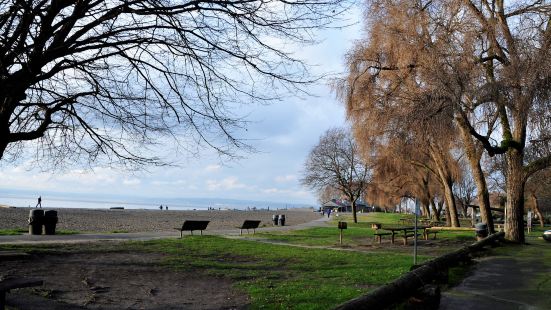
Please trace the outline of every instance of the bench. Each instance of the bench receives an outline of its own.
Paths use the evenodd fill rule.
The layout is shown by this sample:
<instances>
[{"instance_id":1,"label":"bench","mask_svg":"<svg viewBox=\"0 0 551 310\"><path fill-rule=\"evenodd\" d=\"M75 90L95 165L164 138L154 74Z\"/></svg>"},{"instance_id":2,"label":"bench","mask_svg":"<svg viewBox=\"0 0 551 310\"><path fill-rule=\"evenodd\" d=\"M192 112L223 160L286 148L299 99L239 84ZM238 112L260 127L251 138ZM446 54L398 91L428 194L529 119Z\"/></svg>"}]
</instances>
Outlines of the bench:
<instances>
[{"instance_id":1,"label":"bench","mask_svg":"<svg viewBox=\"0 0 551 310\"><path fill-rule=\"evenodd\" d=\"M201 233L202 236L202 231L205 230L210 221L192 220L185 220L181 228L175 228L175 229L180 231L181 239L183 236L183 231L190 231L191 235L193 235L193 231L198 229Z\"/></svg>"},{"instance_id":2,"label":"bench","mask_svg":"<svg viewBox=\"0 0 551 310\"><path fill-rule=\"evenodd\" d=\"M426 230L425 235L425 240L428 240L429 239L429 235L432 234L433 236L433 238L431 239L435 240L436 238L436 234L440 232L436 230Z\"/></svg>"},{"instance_id":3,"label":"bench","mask_svg":"<svg viewBox=\"0 0 551 310\"><path fill-rule=\"evenodd\" d=\"M239 227L240 231L240 235L242 235L242 230L245 229L247 230L247 233L249 233L249 229L253 229L253 234L255 234L255 229L258 228L259 225L261 221L259 220L245 220L242 225L243 226Z\"/></svg>"},{"instance_id":4,"label":"bench","mask_svg":"<svg viewBox=\"0 0 551 310\"><path fill-rule=\"evenodd\" d=\"M406 231L404 235L402 235L402 236L404 243L402 244L407 245L407 239L413 237L415 237L415 235L414 231ZM419 233L417 233L417 237L421 236L421 234Z\"/></svg>"},{"instance_id":5,"label":"bench","mask_svg":"<svg viewBox=\"0 0 551 310\"><path fill-rule=\"evenodd\" d=\"M389 235L393 235L393 233L392 232L382 231L376 230L374 234L376 240L380 245L382 242L382 236Z\"/></svg>"},{"instance_id":6,"label":"bench","mask_svg":"<svg viewBox=\"0 0 551 310\"><path fill-rule=\"evenodd\" d=\"M0 310L4 310L6 301L6 292L8 292L12 289L23 288L28 287L39 286L43 285L43 281L39 279L34 278L14 277L10 277L0 280Z\"/></svg>"}]
</instances>

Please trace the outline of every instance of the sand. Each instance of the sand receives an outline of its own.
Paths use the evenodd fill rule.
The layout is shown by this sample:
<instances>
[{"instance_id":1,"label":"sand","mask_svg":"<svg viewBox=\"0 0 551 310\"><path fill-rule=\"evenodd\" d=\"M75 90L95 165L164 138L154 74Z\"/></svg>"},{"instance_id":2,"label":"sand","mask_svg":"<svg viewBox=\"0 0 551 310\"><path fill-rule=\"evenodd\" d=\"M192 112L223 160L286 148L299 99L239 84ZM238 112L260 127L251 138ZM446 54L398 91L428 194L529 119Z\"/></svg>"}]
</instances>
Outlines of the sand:
<instances>
[{"instance_id":1,"label":"sand","mask_svg":"<svg viewBox=\"0 0 551 310\"><path fill-rule=\"evenodd\" d=\"M153 232L174 231L174 227L180 227L185 220L210 220L208 230L231 229L241 225L244 220L262 220L260 227L272 226L272 214L286 214L286 225L294 225L309 222L319 218L320 214L308 209L294 209L270 211L222 211L214 210L188 211L162 210L137 210L129 209L121 210L99 209L50 209L58 212L57 230L68 230L86 232ZM0 229L27 229L30 208L0 208Z\"/></svg>"}]
</instances>

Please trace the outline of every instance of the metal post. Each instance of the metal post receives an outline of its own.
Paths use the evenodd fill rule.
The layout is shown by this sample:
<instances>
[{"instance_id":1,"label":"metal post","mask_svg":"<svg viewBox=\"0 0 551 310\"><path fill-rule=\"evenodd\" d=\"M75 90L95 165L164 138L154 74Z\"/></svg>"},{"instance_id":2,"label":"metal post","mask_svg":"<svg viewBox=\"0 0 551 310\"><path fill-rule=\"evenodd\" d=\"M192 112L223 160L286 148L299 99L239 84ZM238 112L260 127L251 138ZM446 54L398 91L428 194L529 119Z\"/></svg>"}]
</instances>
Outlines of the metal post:
<instances>
[{"instance_id":1,"label":"metal post","mask_svg":"<svg viewBox=\"0 0 551 310\"><path fill-rule=\"evenodd\" d=\"M340 240L340 245L342 245L343 233L343 229L339 229L340 231L340 235L339 242Z\"/></svg>"},{"instance_id":2,"label":"metal post","mask_svg":"<svg viewBox=\"0 0 551 310\"><path fill-rule=\"evenodd\" d=\"M417 233L418 219L419 205L419 201L416 197L415 202L415 215L414 234L414 246L413 263L414 267L417 263Z\"/></svg>"}]
</instances>

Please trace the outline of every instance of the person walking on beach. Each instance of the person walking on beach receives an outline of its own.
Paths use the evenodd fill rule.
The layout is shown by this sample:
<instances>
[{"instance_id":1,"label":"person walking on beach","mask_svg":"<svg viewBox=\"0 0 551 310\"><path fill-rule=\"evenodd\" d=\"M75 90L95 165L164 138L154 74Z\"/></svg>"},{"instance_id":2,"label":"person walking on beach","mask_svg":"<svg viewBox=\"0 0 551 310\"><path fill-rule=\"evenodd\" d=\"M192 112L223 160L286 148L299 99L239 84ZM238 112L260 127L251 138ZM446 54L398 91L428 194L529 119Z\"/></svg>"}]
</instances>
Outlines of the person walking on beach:
<instances>
[{"instance_id":1,"label":"person walking on beach","mask_svg":"<svg viewBox=\"0 0 551 310\"><path fill-rule=\"evenodd\" d=\"M39 196L38 199L37 206L36 204L35 208L42 208L41 203L41 199L42 201L41 196Z\"/></svg>"}]
</instances>

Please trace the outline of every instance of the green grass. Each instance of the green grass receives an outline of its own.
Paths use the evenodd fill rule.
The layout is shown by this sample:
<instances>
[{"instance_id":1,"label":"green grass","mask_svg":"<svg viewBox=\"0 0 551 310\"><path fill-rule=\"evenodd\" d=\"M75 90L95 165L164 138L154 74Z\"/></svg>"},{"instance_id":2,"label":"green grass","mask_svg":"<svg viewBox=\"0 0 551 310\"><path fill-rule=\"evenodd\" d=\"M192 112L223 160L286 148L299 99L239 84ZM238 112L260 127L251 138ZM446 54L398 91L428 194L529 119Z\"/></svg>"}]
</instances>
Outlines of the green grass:
<instances>
[{"instance_id":1,"label":"green grass","mask_svg":"<svg viewBox=\"0 0 551 310\"><path fill-rule=\"evenodd\" d=\"M28 234L30 230L21 228L19 229L0 229L0 235L17 235ZM56 234L61 235L69 235L78 234L82 232L71 230L56 230Z\"/></svg>"},{"instance_id":2,"label":"green grass","mask_svg":"<svg viewBox=\"0 0 551 310\"><path fill-rule=\"evenodd\" d=\"M152 251L167 253L171 256L164 261L170 267L183 270L200 270L212 275L228 277L237 282L237 286L251 296L251 309L326 309L331 308L345 301L358 296L397 277L407 271L411 265L411 256L394 253L365 253L320 249L310 249L261 243L243 240L231 240L212 236L194 237L177 240L161 240L134 244Z\"/></svg>"},{"instance_id":3,"label":"green grass","mask_svg":"<svg viewBox=\"0 0 551 310\"><path fill-rule=\"evenodd\" d=\"M341 303L365 293L398 277L409 270L412 260L410 255L398 253L364 253L340 250L314 249L263 243L237 239L230 239L214 236L188 236L182 239L173 239L116 243L95 243L85 246L72 244L62 245L47 244L36 246L23 245L19 246L0 246L0 249L18 250L33 253L105 253L109 252L130 253L150 252L167 254L161 263L167 271L178 270L228 278L235 282L235 287L248 295L251 301L250 309L330 309Z\"/></svg>"},{"instance_id":4,"label":"green grass","mask_svg":"<svg viewBox=\"0 0 551 310\"><path fill-rule=\"evenodd\" d=\"M359 215L359 223L353 223L351 217L341 215L338 219L348 221L348 229L344 231L344 247L339 247L338 241L339 231L335 220L326 226L302 230L260 233L237 239L229 239L213 236L187 236L182 239L173 239L116 243L93 243L84 248L78 245L0 246L0 249L17 249L29 252L53 253L134 252L167 253L161 264L168 270L181 270L231 279L237 288L250 296L250 309L330 309L341 303L364 294L380 285L390 282L409 270L412 263L412 246L392 245L388 243L371 247L373 236L372 222L387 225L399 225L399 219L407 216L402 214L371 213ZM420 247L418 262L456 249L474 240L474 233L470 231L443 231L438 234L437 240ZM464 270L455 270L451 276L455 281L459 281L463 275ZM245 238L260 239L267 242L250 241ZM314 248L310 246L333 247L334 249Z\"/></svg>"},{"instance_id":5,"label":"green grass","mask_svg":"<svg viewBox=\"0 0 551 310\"><path fill-rule=\"evenodd\" d=\"M382 228L389 227L405 226L399 223L401 219L411 215L391 213L369 213L369 214L358 214L358 223L353 223L351 214L341 214L336 221L328 222L327 227L318 227L301 230L262 232L258 232L253 236L247 236L243 238L261 239L270 242L276 242L286 244L312 246L339 247L339 229L336 227L339 220L348 222L348 228L343 231L343 247L350 248L367 247L368 251L390 251L408 253L412 251L411 246L401 246L401 238L398 238L395 246L388 245L389 236L383 236L383 245L376 245L372 248L375 230L370 227L374 223L382 224ZM438 233L436 239L429 242L421 241L420 254L431 256L437 256L454 250L465 245L475 242L475 236L473 231L467 231L443 230Z\"/></svg>"},{"instance_id":6,"label":"green grass","mask_svg":"<svg viewBox=\"0 0 551 310\"><path fill-rule=\"evenodd\" d=\"M20 234L28 233L28 229L0 229L0 235L22 235Z\"/></svg>"}]
</instances>

